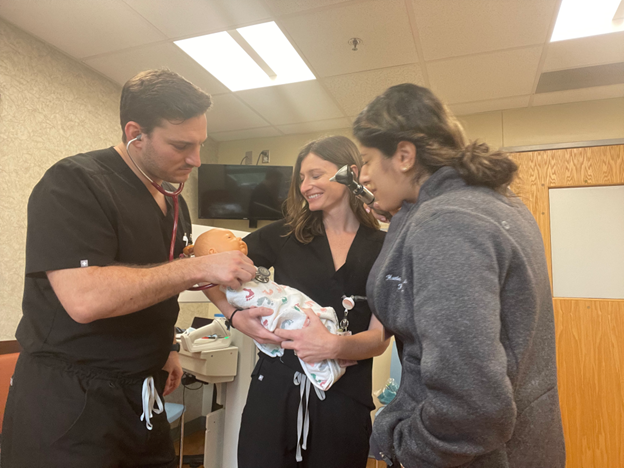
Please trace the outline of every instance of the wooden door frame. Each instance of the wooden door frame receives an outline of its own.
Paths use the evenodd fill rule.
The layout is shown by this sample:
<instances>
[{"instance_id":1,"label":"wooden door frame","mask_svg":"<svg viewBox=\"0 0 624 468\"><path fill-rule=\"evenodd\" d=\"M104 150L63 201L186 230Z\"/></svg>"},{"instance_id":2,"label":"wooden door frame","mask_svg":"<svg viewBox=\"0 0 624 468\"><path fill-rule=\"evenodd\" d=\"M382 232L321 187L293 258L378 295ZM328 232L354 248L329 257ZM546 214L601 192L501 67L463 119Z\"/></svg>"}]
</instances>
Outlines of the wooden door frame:
<instances>
[{"instance_id":1,"label":"wooden door frame","mask_svg":"<svg viewBox=\"0 0 624 468\"><path fill-rule=\"evenodd\" d=\"M567 468L622 468L624 464L624 300L600 299L554 298L559 389L567 453ZM515 153L511 156L519 165L519 176L511 187L534 215L542 234L552 289L552 258L549 192L551 188L610 186L624 184L624 144L608 146L584 147Z\"/></svg>"}]
</instances>

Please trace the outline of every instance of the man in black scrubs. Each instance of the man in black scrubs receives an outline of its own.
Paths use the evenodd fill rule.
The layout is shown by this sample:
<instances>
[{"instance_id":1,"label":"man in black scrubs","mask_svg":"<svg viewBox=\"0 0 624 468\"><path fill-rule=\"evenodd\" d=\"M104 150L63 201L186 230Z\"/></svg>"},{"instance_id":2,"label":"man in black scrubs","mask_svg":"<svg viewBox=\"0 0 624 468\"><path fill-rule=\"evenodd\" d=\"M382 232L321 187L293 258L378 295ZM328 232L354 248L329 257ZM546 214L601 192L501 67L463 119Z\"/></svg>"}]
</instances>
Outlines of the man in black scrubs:
<instances>
[{"instance_id":1,"label":"man in black scrubs","mask_svg":"<svg viewBox=\"0 0 624 468\"><path fill-rule=\"evenodd\" d=\"M174 343L174 326L179 310L177 294L199 282L217 283L235 287L252 279L256 272L252 262L238 251L168 262L174 211L173 202L154 187L149 179L169 190L187 180L192 169L200 165L200 147L207 136L205 113L212 103L209 95L168 69L144 72L127 82L122 91L120 113L124 141L116 146L63 159L49 169L34 189L29 201L23 317L15 335L23 348L11 384L2 431L2 466L8 468L65 467L175 467L175 456L165 412L159 412L159 397L177 388L182 373ZM177 260L192 229L186 203L180 198L179 226L173 255ZM135 139L128 151L125 143Z\"/></svg>"}]
</instances>

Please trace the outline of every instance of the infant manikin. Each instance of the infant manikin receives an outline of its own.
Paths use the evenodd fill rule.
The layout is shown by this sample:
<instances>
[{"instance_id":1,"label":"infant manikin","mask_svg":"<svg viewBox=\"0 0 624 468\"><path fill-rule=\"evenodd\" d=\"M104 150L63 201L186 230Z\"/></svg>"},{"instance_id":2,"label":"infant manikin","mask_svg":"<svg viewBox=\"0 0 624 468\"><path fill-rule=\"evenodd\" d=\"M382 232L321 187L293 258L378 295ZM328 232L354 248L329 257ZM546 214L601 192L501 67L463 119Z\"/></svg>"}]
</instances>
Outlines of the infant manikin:
<instances>
[{"instance_id":1,"label":"infant manikin","mask_svg":"<svg viewBox=\"0 0 624 468\"><path fill-rule=\"evenodd\" d=\"M237 290L222 287L208 290L206 292L211 301L222 311L227 307L226 302L239 309L246 309L252 307L264 307L274 310L272 315L262 317L262 325L268 330L272 332L279 328L289 330L303 328L308 317L300 308L311 308L331 334L337 334L338 322L334 309L330 307L321 307L307 296L294 288L278 284L272 281L264 282L253 280L244 284ZM193 248L195 257L228 251L238 250L247 255L247 245L231 232L223 229L211 229L198 237ZM303 370L312 384L321 390L326 391L344 374L345 370L336 360L325 360L310 365L300 359ZM255 341L256 347L269 356L274 357L283 355L284 349L274 344L261 344Z\"/></svg>"}]
</instances>

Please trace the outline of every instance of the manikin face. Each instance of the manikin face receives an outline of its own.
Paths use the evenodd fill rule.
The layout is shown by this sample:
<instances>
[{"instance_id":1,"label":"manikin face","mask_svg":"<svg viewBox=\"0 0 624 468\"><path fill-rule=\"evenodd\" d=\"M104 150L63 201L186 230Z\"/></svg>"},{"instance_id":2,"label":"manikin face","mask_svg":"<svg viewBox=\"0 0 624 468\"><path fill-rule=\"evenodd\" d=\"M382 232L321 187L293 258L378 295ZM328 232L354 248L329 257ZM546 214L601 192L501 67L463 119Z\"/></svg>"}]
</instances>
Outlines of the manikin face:
<instances>
[{"instance_id":1,"label":"manikin face","mask_svg":"<svg viewBox=\"0 0 624 468\"><path fill-rule=\"evenodd\" d=\"M142 151L137 156L144 171L154 180L159 182L163 180L173 183L186 182L193 168L201 166L200 151L201 146L207 137L207 129L206 116L202 115L188 119L181 123L173 123L163 120L159 126L155 127L151 134L142 136L143 146Z\"/></svg>"},{"instance_id":2,"label":"manikin face","mask_svg":"<svg viewBox=\"0 0 624 468\"><path fill-rule=\"evenodd\" d=\"M330 182L329 179L340 169L334 164L321 158L313 153L309 153L303 160L301 164L300 175L301 182L300 191L307 202L309 206L310 211L329 211L333 208L339 206L344 203L349 204L349 198L348 189L343 185L336 182Z\"/></svg>"},{"instance_id":3,"label":"manikin face","mask_svg":"<svg viewBox=\"0 0 624 468\"><path fill-rule=\"evenodd\" d=\"M194 252L195 256L201 256L229 251L240 250L243 254L247 255L248 252L246 243L239 237L236 237L230 230L219 229L215 228L205 232L199 236L194 244Z\"/></svg>"}]
</instances>

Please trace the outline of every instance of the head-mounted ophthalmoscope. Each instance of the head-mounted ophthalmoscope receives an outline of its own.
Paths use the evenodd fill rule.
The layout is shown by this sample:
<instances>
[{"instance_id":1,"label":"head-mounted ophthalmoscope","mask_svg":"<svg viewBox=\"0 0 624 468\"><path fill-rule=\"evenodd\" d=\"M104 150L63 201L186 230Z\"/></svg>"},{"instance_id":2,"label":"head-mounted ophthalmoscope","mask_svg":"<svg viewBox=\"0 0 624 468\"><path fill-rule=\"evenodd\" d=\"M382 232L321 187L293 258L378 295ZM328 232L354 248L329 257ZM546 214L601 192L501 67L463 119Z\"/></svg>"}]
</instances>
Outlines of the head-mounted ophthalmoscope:
<instances>
[{"instance_id":1,"label":"head-mounted ophthalmoscope","mask_svg":"<svg viewBox=\"0 0 624 468\"><path fill-rule=\"evenodd\" d=\"M355 175L349 166L347 165L341 167L334 176L330 178L330 180L345 185L359 200L368 205L371 205L374 201L374 195L366 188L355 179Z\"/></svg>"},{"instance_id":2,"label":"head-mounted ophthalmoscope","mask_svg":"<svg viewBox=\"0 0 624 468\"><path fill-rule=\"evenodd\" d=\"M375 198L372 192L371 192L357 181L355 175L352 170L347 164L338 170L336 174L329 179L330 181L337 182L344 185L361 201L366 204L375 211L386 218L389 222L392 216L389 212L373 208L372 205L375 201Z\"/></svg>"}]
</instances>

